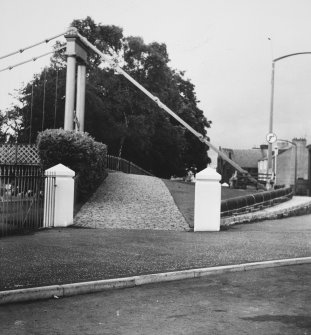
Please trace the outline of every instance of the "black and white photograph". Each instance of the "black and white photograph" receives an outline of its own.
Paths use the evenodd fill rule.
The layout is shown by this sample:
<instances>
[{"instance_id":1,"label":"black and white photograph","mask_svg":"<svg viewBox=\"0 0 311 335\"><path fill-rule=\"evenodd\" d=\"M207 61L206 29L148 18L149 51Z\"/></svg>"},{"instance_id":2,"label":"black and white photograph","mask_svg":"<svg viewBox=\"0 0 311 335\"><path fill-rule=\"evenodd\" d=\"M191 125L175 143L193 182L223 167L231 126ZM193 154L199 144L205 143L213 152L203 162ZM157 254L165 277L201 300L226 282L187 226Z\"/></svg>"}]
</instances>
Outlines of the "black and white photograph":
<instances>
[{"instance_id":1,"label":"black and white photograph","mask_svg":"<svg viewBox=\"0 0 311 335\"><path fill-rule=\"evenodd\" d=\"M241 335L311 335L311 0L36 0L0 0L0 335Z\"/></svg>"}]
</instances>

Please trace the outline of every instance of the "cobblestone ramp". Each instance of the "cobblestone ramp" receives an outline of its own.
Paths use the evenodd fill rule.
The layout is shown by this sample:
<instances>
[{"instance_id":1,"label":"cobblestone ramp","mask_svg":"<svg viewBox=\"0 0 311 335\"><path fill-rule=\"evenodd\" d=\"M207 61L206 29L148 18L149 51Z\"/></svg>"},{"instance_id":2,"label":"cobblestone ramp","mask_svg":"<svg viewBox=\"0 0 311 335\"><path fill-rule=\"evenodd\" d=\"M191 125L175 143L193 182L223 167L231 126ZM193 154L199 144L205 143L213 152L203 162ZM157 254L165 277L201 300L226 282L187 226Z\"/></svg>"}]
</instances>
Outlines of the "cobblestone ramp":
<instances>
[{"instance_id":1,"label":"cobblestone ramp","mask_svg":"<svg viewBox=\"0 0 311 335\"><path fill-rule=\"evenodd\" d=\"M74 221L74 225L93 228L108 228L141 229L172 230L182 231L190 229L187 222L178 209L170 193L162 180L154 177L137 175L126 174L118 172L112 172L99 187L95 193L76 215Z\"/></svg>"}]
</instances>

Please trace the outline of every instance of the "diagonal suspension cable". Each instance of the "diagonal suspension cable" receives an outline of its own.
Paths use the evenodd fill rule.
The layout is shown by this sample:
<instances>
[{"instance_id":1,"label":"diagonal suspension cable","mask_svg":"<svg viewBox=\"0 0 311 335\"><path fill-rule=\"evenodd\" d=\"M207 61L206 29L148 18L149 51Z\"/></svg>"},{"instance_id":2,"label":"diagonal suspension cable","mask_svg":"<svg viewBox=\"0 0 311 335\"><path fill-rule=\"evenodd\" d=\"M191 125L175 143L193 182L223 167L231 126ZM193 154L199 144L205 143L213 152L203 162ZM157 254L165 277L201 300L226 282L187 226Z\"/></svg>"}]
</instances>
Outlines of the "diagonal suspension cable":
<instances>
[{"instance_id":1,"label":"diagonal suspension cable","mask_svg":"<svg viewBox=\"0 0 311 335\"><path fill-rule=\"evenodd\" d=\"M138 88L157 104L160 108L164 110L180 123L193 134L203 143L204 143L213 149L221 157L230 164L238 171L243 174L247 176L249 180L257 185L261 188L266 188L257 181L257 180L250 175L249 172L240 167L238 164L233 161L215 146L208 141L202 134L198 132L182 119L175 113L163 103L160 100L160 99L152 94L127 73L112 60L110 59L79 33L77 31L77 35L83 42L83 43L96 53L106 62L112 67L120 74L121 74Z\"/></svg>"},{"instance_id":2,"label":"diagonal suspension cable","mask_svg":"<svg viewBox=\"0 0 311 335\"><path fill-rule=\"evenodd\" d=\"M0 57L0 60L11 56L16 54L24 52L24 51L39 45L42 44L47 43L54 39L64 35L67 32L63 32L63 33L56 35L39 42L23 48L19 49L18 50L5 55Z\"/></svg>"},{"instance_id":3,"label":"diagonal suspension cable","mask_svg":"<svg viewBox=\"0 0 311 335\"><path fill-rule=\"evenodd\" d=\"M3 72L7 70L12 70L14 68L27 63L29 62L36 61L38 59L53 53L61 50L67 47L65 46L64 46L57 48L50 52L45 53L40 55L27 60L13 65L9 66L5 68L0 69L0 72Z\"/></svg>"}]
</instances>

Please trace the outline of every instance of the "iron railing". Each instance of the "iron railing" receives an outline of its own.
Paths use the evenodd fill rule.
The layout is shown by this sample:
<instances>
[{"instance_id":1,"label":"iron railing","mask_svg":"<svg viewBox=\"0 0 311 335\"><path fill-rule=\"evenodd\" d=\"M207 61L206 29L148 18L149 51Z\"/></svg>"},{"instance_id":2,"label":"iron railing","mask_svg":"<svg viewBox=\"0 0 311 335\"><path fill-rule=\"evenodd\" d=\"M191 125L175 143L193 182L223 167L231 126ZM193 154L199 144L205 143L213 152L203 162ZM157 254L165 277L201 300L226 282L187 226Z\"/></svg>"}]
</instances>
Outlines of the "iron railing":
<instances>
[{"instance_id":1,"label":"iron railing","mask_svg":"<svg viewBox=\"0 0 311 335\"><path fill-rule=\"evenodd\" d=\"M45 194L45 189L46 185L55 185L54 176L43 176L42 171L39 166L2 166L0 168L0 236L4 236L18 233L22 233L38 229L44 227L43 222ZM49 206L53 206L54 192L54 188L50 187L50 192L48 196ZM50 210L49 215L53 215ZM53 222L51 220L47 222Z\"/></svg>"},{"instance_id":2,"label":"iron railing","mask_svg":"<svg viewBox=\"0 0 311 335\"><path fill-rule=\"evenodd\" d=\"M146 175L153 176L151 173L141 168L135 164L125 159L118 157L110 155L107 155L107 165L106 165L108 170L120 171L125 173L142 175Z\"/></svg>"},{"instance_id":3,"label":"iron railing","mask_svg":"<svg viewBox=\"0 0 311 335\"><path fill-rule=\"evenodd\" d=\"M242 175L239 173L238 173L236 181L232 184L233 188L245 188L249 185L253 185L253 184L246 175ZM263 184L261 185L266 185L267 181L270 180L271 176L271 174L263 173L259 173L253 174L255 173L250 173L251 177L257 180L257 190L258 188L258 183Z\"/></svg>"}]
</instances>

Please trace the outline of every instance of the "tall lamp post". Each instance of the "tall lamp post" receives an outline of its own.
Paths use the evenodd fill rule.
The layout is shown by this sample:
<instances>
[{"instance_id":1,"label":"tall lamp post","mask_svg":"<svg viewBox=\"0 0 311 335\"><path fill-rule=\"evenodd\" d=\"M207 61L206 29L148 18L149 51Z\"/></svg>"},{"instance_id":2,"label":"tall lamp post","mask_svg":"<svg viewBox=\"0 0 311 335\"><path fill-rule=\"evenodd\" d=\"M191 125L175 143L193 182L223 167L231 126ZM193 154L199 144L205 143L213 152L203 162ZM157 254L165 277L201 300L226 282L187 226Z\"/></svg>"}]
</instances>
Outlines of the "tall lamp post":
<instances>
[{"instance_id":1,"label":"tall lamp post","mask_svg":"<svg viewBox=\"0 0 311 335\"><path fill-rule=\"evenodd\" d=\"M299 53L294 53L285 55L274 59L272 60L272 64L271 85L271 93L270 108L269 129L269 133L272 134L273 132L273 117L274 97L274 83L275 67L275 63L283 59L294 56L306 54L311 54L311 52L297 52ZM268 169L267 173L271 173L269 172L272 171L272 143L268 142ZM295 180L295 192L296 190L296 178ZM297 154L297 146L296 148L296 156ZM294 164L297 164L297 160L296 158L296 163Z\"/></svg>"},{"instance_id":2,"label":"tall lamp post","mask_svg":"<svg viewBox=\"0 0 311 335\"><path fill-rule=\"evenodd\" d=\"M294 170L294 195L296 195L297 187L296 188L297 184L297 144L293 142L287 140L279 139L277 140L281 142L286 142L292 144L295 148L295 153Z\"/></svg>"}]
</instances>

